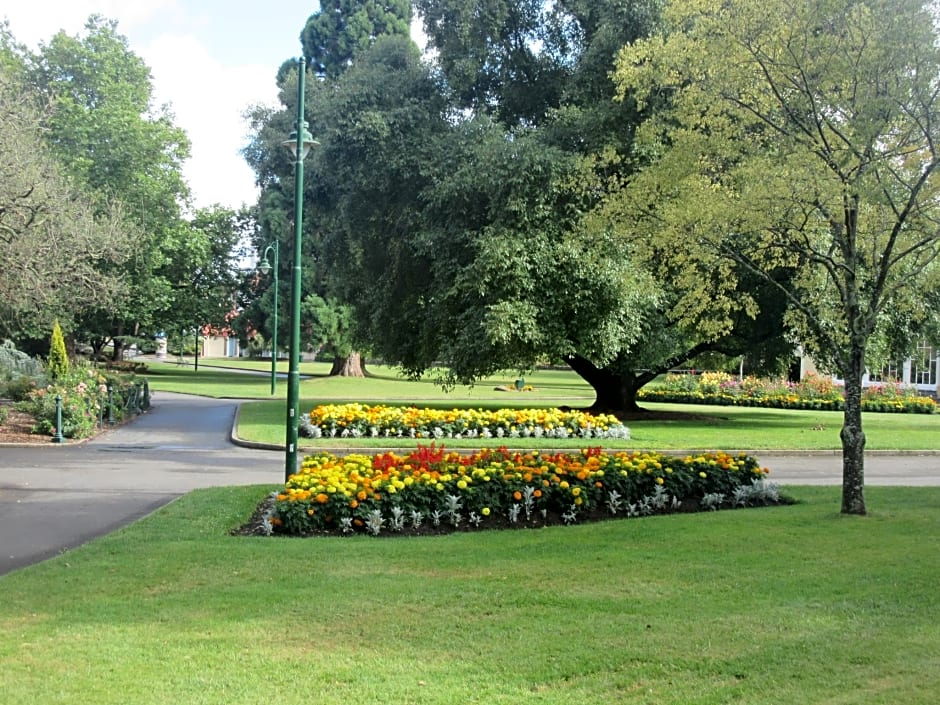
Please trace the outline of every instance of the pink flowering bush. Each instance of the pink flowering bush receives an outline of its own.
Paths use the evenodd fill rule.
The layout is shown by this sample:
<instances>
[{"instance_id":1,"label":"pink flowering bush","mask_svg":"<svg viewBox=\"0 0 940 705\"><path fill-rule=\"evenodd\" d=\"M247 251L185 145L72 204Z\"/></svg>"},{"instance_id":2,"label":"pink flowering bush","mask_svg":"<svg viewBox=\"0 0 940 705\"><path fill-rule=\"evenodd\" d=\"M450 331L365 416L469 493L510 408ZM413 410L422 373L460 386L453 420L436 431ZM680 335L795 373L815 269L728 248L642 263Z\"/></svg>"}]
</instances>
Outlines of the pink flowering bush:
<instances>
[{"instance_id":1,"label":"pink flowering bush","mask_svg":"<svg viewBox=\"0 0 940 705\"><path fill-rule=\"evenodd\" d=\"M133 376L102 372L94 367L73 366L54 382L45 385L37 384L25 395L25 399L16 403L16 409L32 416L35 420L32 432L44 435L55 435L57 421L56 404L57 397L61 399L62 436L66 438L86 438L93 435L98 424L108 413L108 384L112 387L113 408L111 415L115 421L123 420L125 401L134 385Z\"/></svg>"}]
</instances>

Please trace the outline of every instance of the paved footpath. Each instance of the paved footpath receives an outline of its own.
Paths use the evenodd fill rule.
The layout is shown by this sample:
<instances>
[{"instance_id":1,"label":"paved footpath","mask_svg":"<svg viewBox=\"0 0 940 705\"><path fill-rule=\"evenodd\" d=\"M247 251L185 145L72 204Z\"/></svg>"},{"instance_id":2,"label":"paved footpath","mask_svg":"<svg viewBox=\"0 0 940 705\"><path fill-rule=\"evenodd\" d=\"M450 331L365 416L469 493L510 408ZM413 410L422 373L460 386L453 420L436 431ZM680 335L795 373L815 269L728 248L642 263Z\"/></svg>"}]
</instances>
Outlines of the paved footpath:
<instances>
[{"instance_id":1,"label":"paved footpath","mask_svg":"<svg viewBox=\"0 0 940 705\"><path fill-rule=\"evenodd\" d=\"M139 519L176 498L196 488L250 484L275 485L283 480L284 451L243 448L232 441L232 427L239 402L159 392L153 396L153 409L129 424L113 429L84 444L49 445L0 448L0 575L45 559ZM866 483L870 485L940 485L940 453L887 454L872 452L866 458ZM838 485L841 481L841 456L837 453L757 453L760 462L771 469L771 478L782 484Z\"/></svg>"},{"instance_id":2,"label":"paved footpath","mask_svg":"<svg viewBox=\"0 0 940 705\"><path fill-rule=\"evenodd\" d=\"M238 402L158 392L154 396L152 410L129 423L104 433L88 443L0 448L0 574L44 559L137 520L191 490L203 487L256 484L277 484L284 479L284 453L243 448L232 443L231 434Z\"/></svg>"}]
</instances>

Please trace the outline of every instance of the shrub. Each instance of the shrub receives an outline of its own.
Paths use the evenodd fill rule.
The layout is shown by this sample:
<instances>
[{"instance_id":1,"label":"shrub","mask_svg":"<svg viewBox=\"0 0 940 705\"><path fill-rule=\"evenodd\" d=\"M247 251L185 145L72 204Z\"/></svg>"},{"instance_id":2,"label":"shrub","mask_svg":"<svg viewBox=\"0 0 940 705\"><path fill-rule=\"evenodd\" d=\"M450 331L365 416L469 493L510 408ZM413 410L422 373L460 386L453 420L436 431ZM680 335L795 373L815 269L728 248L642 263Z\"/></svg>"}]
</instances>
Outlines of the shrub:
<instances>
[{"instance_id":1,"label":"shrub","mask_svg":"<svg viewBox=\"0 0 940 705\"><path fill-rule=\"evenodd\" d=\"M50 378L54 381L65 378L68 375L70 366L64 339L58 320L54 321L50 343L50 349L47 368Z\"/></svg>"},{"instance_id":2,"label":"shrub","mask_svg":"<svg viewBox=\"0 0 940 705\"><path fill-rule=\"evenodd\" d=\"M4 397L19 401L26 398L28 392L36 388L43 378L43 366L39 361L16 349L12 341L6 340L0 343L0 397Z\"/></svg>"},{"instance_id":3,"label":"shrub","mask_svg":"<svg viewBox=\"0 0 940 705\"><path fill-rule=\"evenodd\" d=\"M99 420L107 411L108 385L112 386L113 415L115 421L122 421L126 414L126 401L134 391L134 376L103 373L94 367L74 366L66 375L43 387L33 388L24 399L16 404L17 409L33 416L35 420L33 432L38 434L53 435L56 429L56 397L60 397L62 406L62 435L67 438L85 438L93 435Z\"/></svg>"},{"instance_id":4,"label":"shrub","mask_svg":"<svg viewBox=\"0 0 940 705\"><path fill-rule=\"evenodd\" d=\"M734 456L719 452L685 457L639 452L606 453L593 447L576 453L511 452L505 448L482 450L466 457L431 445L402 456L392 453L338 457L326 452L306 457L298 473L291 476L276 500L270 521L276 531L293 534L320 532L353 533L448 531L457 529L516 528L707 508L714 509L780 502L779 492L753 457L742 454Z\"/></svg>"},{"instance_id":5,"label":"shrub","mask_svg":"<svg viewBox=\"0 0 940 705\"><path fill-rule=\"evenodd\" d=\"M5 396L14 401L22 401L27 399L31 393L37 389L42 382L42 377L33 377L22 375L14 378L5 384Z\"/></svg>"}]
</instances>

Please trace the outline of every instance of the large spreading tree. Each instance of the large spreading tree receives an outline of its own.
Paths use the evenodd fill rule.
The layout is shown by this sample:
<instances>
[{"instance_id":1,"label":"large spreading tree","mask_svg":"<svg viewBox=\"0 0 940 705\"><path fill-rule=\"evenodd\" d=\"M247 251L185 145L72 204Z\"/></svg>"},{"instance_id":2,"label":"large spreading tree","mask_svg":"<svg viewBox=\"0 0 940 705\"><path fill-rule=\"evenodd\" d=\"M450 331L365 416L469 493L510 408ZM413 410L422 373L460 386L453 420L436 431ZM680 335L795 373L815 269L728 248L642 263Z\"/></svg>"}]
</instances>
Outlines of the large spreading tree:
<instances>
[{"instance_id":1,"label":"large spreading tree","mask_svg":"<svg viewBox=\"0 0 940 705\"><path fill-rule=\"evenodd\" d=\"M279 318L279 340L288 341L287 286L294 259L292 231L294 181L292 163L281 144L295 123L297 63L292 60L284 63L278 73L283 110L256 108L250 114L253 136L244 153L249 165L254 169L261 192L258 207L258 230L252 240L259 256L274 242L278 243L280 272L263 277L253 284L258 300L244 310L238 325L242 331L263 330L270 339L274 325L272 286L278 280L281 314ZM369 0L334 0L321 3L321 9L309 17L301 33L302 50L311 70L319 80L307 80L305 100L311 130L322 144L321 131L327 127L312 116L319 102L328 98L340 78L356 64L359 56L384 37L394 36L407 38L410 32L411 4L406 1L379 3ZM364 368L353 332L350 306L338 298L334 290L335 279L321 257L327 204L320 199L332 168L341 170L342 162L326 167L324 179L315 164L317 148L304 162L309 176L305 179L302 266L302 287L301 334L303 348L331 352L335 362L330 374L362 377Z\"/></svg>"},{"instance_id":2,"label":"large spreading tree","mask_svg":"<svg viewBox=\"0 0 940 705\"><path fill-rule=\"evenodd\" d=\"M936 257L940 243L940 198L937 169L940 164L940 49L931 5L917 0L674 0L668 4L662 31L622 50L615 76L624 99L656 108L641 131L636 155L645 166L616 199L622 218L634 221L628 229L649 255L690 277L717 283L702 292L711 307L741 299L734 285L743 275L763 277L789 305L788 326L817 360L839 374L845 383L842 512L864 515L864 436L861 409L862 380L869 343L888 311L907 309L913 300L936 288ZM696 305L690 301L680 315L695 315Z\"/></svg>"},{"instance_id":3,"label":"large spreading tree","mask_svg":"<svg viewBox=\"0 0 940 705\"><path fill-rule=\"evenodd\" d=\"M671 315L672 288L652 280L612 224L591 213L618 177L630 171L629 152L639 115L634 105L614 102L615 87L609 77L617 48L649 31L655 18L654 3L555 3L484 3L484 10L461 0L428 0L418 4L439 63L427 64L407 41L376 43L311 103L310 116L323 145L312 155L315 216L325 235L324 259L346 302L355 309L355 331L376 354L416 375L434 368L448 384L469 383L502 369L526 369L543 360L566 361L596 390L595 408L617 411L637 410L636 391L659 373L704 350L741 351L743 336L766 331L779 343L781 326L757 325L745 314L733 330L710 323L715 313L703 308L699 321L680 321Z\"/></svg>"},{"instance_id":4,"label":"large spreading tree","mask_svg":"<svg viewBox=\"0 0 940 705\"><path fill-rule=\"evenodd\" d=\"M88 308L80 323L87 336L113 338L115 356L120 356L123 341L145 331L152 333L160 327L159 312L173 308L176 295L172 278L166 270L176 234L183 227L182 210L190 195L182 176L182 164L189 154L189 141L181 129L175 126L169 109L154 104L150 70L129 47L126 38L118 33L116 22L93 15L77 37L60 31L34 53L25 53L30 87L52 105L42 122L45 141L67 175L94 199L99 212L116 201L122 204L126 225L143 233L130 261L115 265L103 261L100 268L104 275L122 274L128 288L122 297L103 297L99 306Z\"/></svg>"},{"instance_id":5,"label":"large spreading tree","mask_svg":"<svg viewBox=\"0 0 940 705\"><path fill-rule=\"evenodd\" d=\"M24 80L26 69L21 52L4 26L0 28L0 227L0 336L24 343L47 340L54 320L58 319L69 333L74 329L77 312L96 307L101 299L119 298L126 293L126 281L120 272L140 240L136 228L128 227L119 204L98 202L69 179L45 143L41 124L50 106Z\"/></svg>"}]
</instances>

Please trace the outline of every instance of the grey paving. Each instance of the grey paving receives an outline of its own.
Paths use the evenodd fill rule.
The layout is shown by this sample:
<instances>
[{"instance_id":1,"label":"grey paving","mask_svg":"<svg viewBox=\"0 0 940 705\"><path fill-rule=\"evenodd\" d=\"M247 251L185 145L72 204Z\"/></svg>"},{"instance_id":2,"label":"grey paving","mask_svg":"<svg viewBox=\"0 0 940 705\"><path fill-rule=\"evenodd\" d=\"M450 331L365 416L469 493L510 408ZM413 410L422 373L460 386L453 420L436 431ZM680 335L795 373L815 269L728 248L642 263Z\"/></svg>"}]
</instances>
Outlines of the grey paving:
<instances>
[{"instance_id":1,"label":"grey paving","mask_svg":"<svg viewBox=\"0 0 940 705\"><path fill-rule=\"evenodd\" d=\"M272 486L284 480L284 451L243 447L232 442L232 428L239 402L157 392L150 411L133 422L110 431L85 444L0 448L0 575L50 557L134 521L195 488L255 484ZM927 452L898 454L871 452L866 456L866 484L940 486L940 454ZM761 463L771 469L771 478L782 484L837 485L841 483L841 456L837 453L755 453Z\"/></svg>"},{"instance_id":2,"label":"grey paving","mask_svg":"<svg viewBox=\"0 0 940 705\"><path fill-rule=\"evenodd\" d=\"M239 447L232 442L231 433L238 402L164 393L154 394L152 409L131 423L111 430L84 444L0 448L0 574L40 561L132 522L195 488L230 485L276 484L284 478L284 453Z\"/></svg>"}]
</instances>

